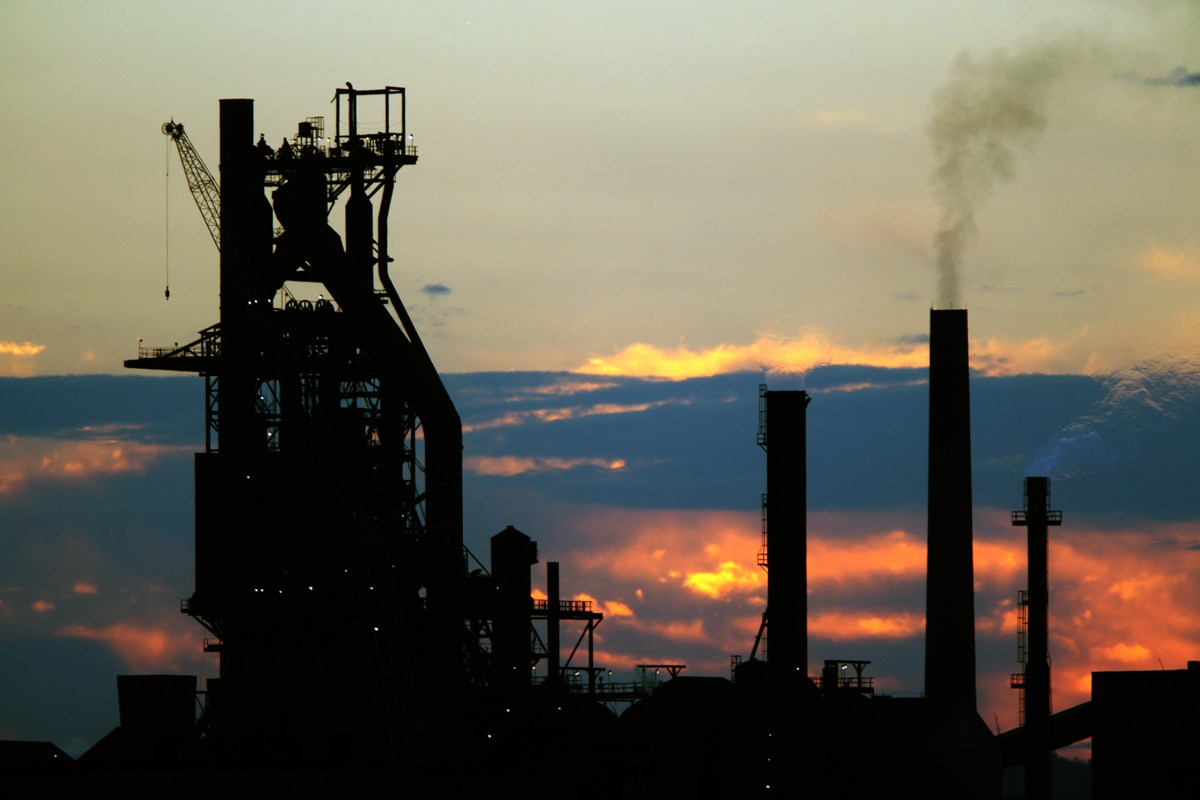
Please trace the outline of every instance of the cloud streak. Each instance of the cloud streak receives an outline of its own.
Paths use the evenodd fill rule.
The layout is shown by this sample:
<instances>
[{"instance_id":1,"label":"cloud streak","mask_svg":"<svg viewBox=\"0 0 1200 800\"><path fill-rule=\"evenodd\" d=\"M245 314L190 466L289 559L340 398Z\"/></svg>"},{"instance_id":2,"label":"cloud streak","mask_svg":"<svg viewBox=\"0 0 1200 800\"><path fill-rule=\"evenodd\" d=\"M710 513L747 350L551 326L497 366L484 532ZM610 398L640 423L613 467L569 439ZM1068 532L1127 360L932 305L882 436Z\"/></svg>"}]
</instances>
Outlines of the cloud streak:
<instances>
[{"instance_id":1,"label":"cloud streak","mask_svg":"<svg viewBox=\"0 0 1200 800\"><path fill-rule=\"evenodd\" d=\"M10 436L3 440L3 447L0 451L0 498L18 492L34 482L55 481L82 481L101 476L143 472L162 458L172 455L194 452L191 446L150 444L113 438L77 440L65 440L42 437L24 437Z\"/></svg>"},{"instance_id":2,"label":"cloud streak","mask_svg":"<svg viewBox=\"0 0 1200 800\"><path fill-rule=\"evenodd\" d=\"M528 422L550 423L601 415L637 413L666 405L669 401L659 401L636 403L603 403L586 406L568 406L512 411L482 422L463 424L463 434L497 428L522 425Z\"/></svg>"},{"instance_id":3,"label":"cloud streak","mask_svg":"<svg viewBox=\"0 0 1200 800\"><path fill-rule=\"evenodd\" d=\"M150 672L179 669L184 662L193 661L200 644L200 635L191 621L187 619L187 628L181 625L169 626L163 625L149 626L123 622L118 622L99 628L77 623L66 626L58 633L60 637L97 641L105 645L122 660L132 672Z\"/></svg>"},{"instance_id":4,"label":"cloud streak","mask_svg":"<svg viewBox=\"0 0 1200 800\"><path fill-rule=\"evenodd\" d=\"M626 468L626 462L620 459L540 457L509 456L473 456L464 458L463 468L479 475L505 477L510 477L522 474L572 470L584 467L591 467L607 470L620 470Z\"/></svg>"}]
</instances>

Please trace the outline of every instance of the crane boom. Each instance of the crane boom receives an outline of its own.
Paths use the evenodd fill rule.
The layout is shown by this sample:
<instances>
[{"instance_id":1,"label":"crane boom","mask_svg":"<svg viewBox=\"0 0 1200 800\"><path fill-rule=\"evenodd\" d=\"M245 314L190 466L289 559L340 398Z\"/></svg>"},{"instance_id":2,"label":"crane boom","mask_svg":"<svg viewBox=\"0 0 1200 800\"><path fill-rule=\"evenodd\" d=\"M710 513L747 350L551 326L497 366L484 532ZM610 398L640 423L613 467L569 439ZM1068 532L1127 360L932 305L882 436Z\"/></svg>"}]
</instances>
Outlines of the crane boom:
<instances>
[{"instance_id":1,"label":"crane boom","mask_svg":"<svg viewBox=\"0 0 1200 800\"><path fill-rule=\"evenodd\" d=\"M163 134L171 137L176 144L181 162L186 175L190 191L205 222L216 247L220 251L220 190L219 185L190 141L181 123L175 123L173 119L161 125Z\"/></svg>"}]
</instances>

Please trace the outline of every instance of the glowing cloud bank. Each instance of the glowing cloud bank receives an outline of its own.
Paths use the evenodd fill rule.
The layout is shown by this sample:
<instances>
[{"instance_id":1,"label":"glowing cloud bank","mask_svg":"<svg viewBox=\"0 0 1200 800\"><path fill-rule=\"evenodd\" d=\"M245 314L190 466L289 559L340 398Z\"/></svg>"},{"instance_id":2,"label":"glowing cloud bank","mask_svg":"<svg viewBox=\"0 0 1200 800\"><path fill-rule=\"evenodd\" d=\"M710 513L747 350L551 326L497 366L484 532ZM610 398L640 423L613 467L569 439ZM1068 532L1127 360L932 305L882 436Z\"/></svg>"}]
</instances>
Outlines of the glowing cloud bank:
<instances>
[{"instance_id":1,"label":"glowing cloud bank","mask_svg":"<svg viewBox=\"0 0 1200 800\"><path fill-rule=\"evenodd\" d=\"M8 341L0 341L0 355L10 355L22 357L28 357L35 356L45 350L45 345L35 344L27 341L23 343L12 342Z\"/></svg>"},{"instance_id":2,"label":"glowing cloud bank","mask_svg":"<svg viewBox=\"0 0 1200 800\"><path fill-rule=\"evenodd\" d=\"M99 641L108 646L134 672L146 672L178 669L180 664L194 657L200 638L193 625L171 629L161 626L149 627L123 622L118 622L102 628L95 628L82 624L69 625L60 631L59 636Z\"/></svg>"},{"instance_id":3,"label":"glowing cloud bank","mask_svg":"<svg viewBox=\"0 0 1200 800\"><path fill-rule=\"evenodd\" d=\"M1193 281L1200 280L1200 244L1193 243L1181 248L1172 248L1153 245L1142 254L1140 262L1144 269L1164 279Z\"/></svg>"},{"instance_id":4,"label":"glowing cloud bank","mask_svg":"<svg viewBox=\"0 0 1200 800\"><path fill-rule=\"evenodd\" d=\"M608 357L595 357L573 371L580 374L661 378L675 380L745 371L761 371L780 376L800 376L817 366L829 364L862 365L893 367L920 367L928 364L927 346L919 344L893 343L859 349L838 345L822 334L812 332L793 338L765 333L748 345L721 344L711 348L695 350L686 347L662 348L646 343L635 343Z\"/></svg>"},{"instance_id":5,"label":"glowing cloud bank","mask_svg":"<svg viewBox=\"0 0 1200 800\"><path fill-rule=\"evenodd\" d=\"M637 342L608 357L594 357L573 371L580 374L677 380L748 371L762 372L772 384L803 381L805 375L815 367L831 365L888 368L923 368L928 366L928 343L909 340L857 346L838 343L825 334L811 333L797 338L765 333L749 344L722 344L698 351L685 347L664 348ZM1026 374L1070 374L1099 375L1120 367L1111 355L1105 357L1102 344L1088 328L1081 328L1061 340L1043 336L1015 341L994 336L971 341L971 368L980 374L993 377ZM513 416L508 424L519 424L522 418Z\"/></svg>"},{"instance_id":6,"label":"glowing cloud bank","mask_svg":"<svg viewBox=\"0 0 1200 800\"><path fill-rule=\"evenodd\" d=\"M4 442L4 446L0 453L0 498L19 490L31 482L57 480L85 480L99 476L142 472L158 460L168 455L194 452L194 447L150 444L130 440L108 439L63 440L38 437L20 437L10 436Z\"/></svg>"}]
</instances>

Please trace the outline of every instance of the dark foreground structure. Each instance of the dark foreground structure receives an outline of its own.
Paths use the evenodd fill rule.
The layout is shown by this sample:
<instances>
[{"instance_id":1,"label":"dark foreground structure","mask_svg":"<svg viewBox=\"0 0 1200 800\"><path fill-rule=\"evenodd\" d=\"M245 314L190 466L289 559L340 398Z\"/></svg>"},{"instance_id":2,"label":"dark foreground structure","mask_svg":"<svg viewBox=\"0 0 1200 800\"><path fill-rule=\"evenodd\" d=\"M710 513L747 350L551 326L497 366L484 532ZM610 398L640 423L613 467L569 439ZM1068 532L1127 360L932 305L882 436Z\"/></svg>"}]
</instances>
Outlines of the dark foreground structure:
<instances>
[{"instance_id":1,"label":"dark foreground structure","mask_svg":"<svg viewBox=\"0 0 1200 800\"><path fill-rule=\"evenodd\" d=\"M76 762L52 746L0 742L0 758L17 793L83 795L100 790L135 796L208 797L219 791L351 796L366 791L434 796L530 794L549 788L585 797L846 796L1001 797L1004 768L1027 765L1026 797L1048 796L1050 750L1093 735L1097 798L1195 784L1196 720L1200 713L1200 662L1170 673L1097 673L1092 703L1052 715L1047 701L1045 526L1055 523L1046 479L1031 479L1021 522L1031 529L1030 661L1021 679L1029 706L1025 727L996 736L976 713L968 336L965 310L931 312L926 693L916 699L876 695L862 661L827 660L819 676L808 675L806 538L806 392L762 391L759 442L768 452L761 567L769 570L768 608L748 659L735 658L734 679L683 677L680 665L646 665L672 678L660 685L603 685L591 657L591 635L601 618L588 603L560 599L557 562L547 563L548 599L531 599L531 568L540 562L536 542L511 525L492 537L489 568L463 548L462 429L458 414L389 275L388 217L398 171L419 160L407 129L404 88L357 90L349 85L335 92L335 125L311 116L276 150L255 137L253 100L221 100L219 185L173 120L162 129L178 143L193 192L220 252L220 320L184 346L142 350L129 368L191 372L204 376L207 447L195 457L195 590L181 608L207 630L205 649L220 654L220 673L201 687L192 676L119 676L120 726ZM559 632L565 621L584 630L565 664ZM383 129L365 131L358 122L366 105ZM619 718L606 705L614 699L632 703ZM588 657L566 670L585 640ZM340 203L343 229L330 225Z\"/></svg>"}]
</instances>

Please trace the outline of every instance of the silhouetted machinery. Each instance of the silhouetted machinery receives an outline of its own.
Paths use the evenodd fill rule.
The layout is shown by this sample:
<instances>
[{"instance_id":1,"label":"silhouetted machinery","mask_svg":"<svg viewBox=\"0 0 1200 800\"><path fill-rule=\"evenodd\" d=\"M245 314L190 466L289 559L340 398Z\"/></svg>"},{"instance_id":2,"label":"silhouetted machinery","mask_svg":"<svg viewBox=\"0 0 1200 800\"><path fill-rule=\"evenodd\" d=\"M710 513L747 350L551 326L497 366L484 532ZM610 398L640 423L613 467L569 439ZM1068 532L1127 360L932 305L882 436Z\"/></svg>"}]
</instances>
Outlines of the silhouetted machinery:
<instances>
[{"instance_id":1,"label":"silhouetted machinery","mask_svg":"<svg viewBox=\"0 0 1200 800\"><path fill-rule=\"evenodd\" d=\"M216 247L220 250L220 193L219 184L207 167L185 131L182 123L177 123L172 119L162 125L162 132L175 142L189 188Z\"/></svg>"},{"instance_id":2,"label":"silhouetted machinery","mask_svg":"<svg viewBox=\"0 0 1200 800\"><path fill-rule=\"evenodd\" d=\"M255 141L252 100L220 101L220 194L181 128L172 121L163 131L177 140L194 193L220 251L220 320L186 346L141 352L126 367L199 373L206 380L206 451L196 455L196 589L182 607L212 634L205 647L220 652L220 678L209 682L205 720L213 742L240 752L248 741L279 753L388 750L454 716L451 704L467 684L488 681L486 660L472 657L464 618L460 419L388 274L388 216L398 169L418 162L406 125L404 88L358 89L337 89L335 128L326 135L323 118L308 118L277 151ZM381 104L382 130L365 132L358 123L360 105ZM347 191L343 235L330 226L329 213ZM296 299L305 283L316 299Z\"/></svg>"}]
</instances>

